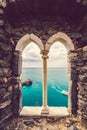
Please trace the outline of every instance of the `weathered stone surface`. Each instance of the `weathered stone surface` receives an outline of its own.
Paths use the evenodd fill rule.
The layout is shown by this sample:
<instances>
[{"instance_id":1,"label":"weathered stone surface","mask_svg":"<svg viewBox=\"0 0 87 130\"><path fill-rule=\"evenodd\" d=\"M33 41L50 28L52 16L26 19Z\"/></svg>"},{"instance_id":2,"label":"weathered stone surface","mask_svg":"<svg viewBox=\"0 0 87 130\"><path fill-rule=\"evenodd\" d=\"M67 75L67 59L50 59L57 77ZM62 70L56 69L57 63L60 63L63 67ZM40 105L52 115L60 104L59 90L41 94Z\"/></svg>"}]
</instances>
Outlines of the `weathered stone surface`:
<instances>
[{"instance_id":1,"label":"weathered stone surface","mask_svg":"<svg viewBox=\"0 0 87 130\"><path fill-rule=\"evenodd\" d=\"M75 120L72 116L72 118L65 118L49 117L39 117L40 118L41 122L36 122L36 120L38 117L22 117L18 118L14 118L13 121L12 119L10 123L5 126L5 130L11 130L12 127L12 130L14 129L18 129L19 130L19 129L28 130L26 129L31 130L39 130L43 129L41 130L47 130L45 129L50 130L60 130L58 129L65 130L79 130L81 129L86 130L81 124L77 118ZM34 125L31 125L32 124Z\"/></svg>"},{"instance_id":2,"label":"weathered stone surface","mask_svg":"<svg viewBox=\"0 0 87 130\"><path fill-rule=\"evenodd\" d=\"M22 57L20 52L18 51L17 50L14 54L13 61L13 67L12 65L13 69L13 75L16 75L17 76L21 74L22 70Z\"/></svg>"},{"instance_id":3,"label":"weathered stone surface","mask_svg":"<svg viewBox=\"0 0 87 130\"><path fill-rule=\"evenodd\" d=\"M4 108L10 104L11 102L11 100L9 100L1 104L0 105L0 109Z\"/></svg>"},{"instance_id":4,"label":"weathered stone surface","mask_svg":"<svg viewBox=\"0 0 87 130\"><path fill-rule=\"evenodd\" d=\"M83 66L84 64L82 60L78 59L77 66Z\"/></svg>"},{"instance_id":5,"label":"weathered stone surface","mask_svg":"<svg viewBox=\"0 0 87 130\"><path fill-rule=\"evenodd\" d=\"M0 103L3 103L9 100L10 98L12 101L12 92L10 92L8 93L7 91L3 93L3 96L0 96L0 99L1 97Z\"/></svg>"},{"instance_id":6,"label":"weathered stone surface","mask_svg":"<svg viewBox=\"0 0 87 130\"><path fill-rule=\"evenodd\" d=\"M87 53L86 51L83 55L83 59L84 63L87 62Z\"/></svg>"},{"instance_id":7,"label":"weathered stone surface","mask_svg":"<svg viewBox=\"0 0 87 130\"><path fill-rule=\"evenodd\" d=\"M4 12L2 8L0 8L0 14L1 16Z\"/></svg>"},{"instance_id":8,"label":"weathered stone surface","mask_svg":"<svg viewBox=\"0 0 87 130\"><path fill-rule=\"evenodd\" d=\"M78 57L73 56L75 57L70 58L71 62L77 62L78 61Z\"/></svg>"},{"instance_id":9,"label":"weathered stone surface","mask_svg":"<svg viewBox=\"0 0 87 130\"><path fill-rule=\"evenodd\" d=\"M75 126L73 125L66 130L80 130Z\"/></svg>"},{"instance_id":10,"label":"weathered stone surface","mask_svg":"<svg viewBox=\"0 0 87 130\"><path fill-rule=\"evenodd\" d=\"M4 78L2 77L0 77L0 84L4 84L5 82L4 83Z\"/></svg>"},{"instance_id":11,"label":"weathered stone surface","mask_svg":"<svg viewBox=\"0 0 87 130\"><path fill-rule=\"evenodd\" d=\"M19 88L15 88L14 90L14 94L15 96L14 99L17 95L20 95L20 89ZM17 85L16 84L16 86L17 86Z\"/></svg>"},{"instance_id":12,"label":"weathered stone surface","mask_svg":"<svg viewBox=\"0 0 87 130\"><path fill-rule=\"evenodd\" d=\"M30 120L32 121L24 121L24 124L28 126L33 127L35 125L34 121Z\"/></svg>"},{"instance_id":13,"label":"weathered stone surface","mask_svg":"<svg viewBox=\"0 0 87 130\"><path fill-rule=\"evenodd\" d=\"M70 50L68 54L68 58L70 63L70 79L72 80L72 84L70 84L69 93L69 97L71 101L71 105L72 113L76 114L77 110L79 111L78 114L84 122L86 125L87 115L87 110L86 112L87 104L87 20L86 16L82 21L78 22L78 25L65 19L66 18L59 17L55 19L50 19L48 18L44 20L33 20L32 18L29 20L25 20L21 22L15 24L13 28L5 21L3 16L4 12L4 8L0 8L0 105L1 103L0 110L1 113L3 109L3 111L1 125L5 124L6 119L8 120L12 114L17 115L19 114L19 110L20 96L21 93L19 88L19 84L20 80L19 81L18 76L20 76L22 68L21 63L22 58L20 52L15 52L15 48L20 38L26 34L32 34L32 33L39 37L45 45L47 41L50 37L58 32L62 32L66 34L72 41L75 48L75 50ZM41 121L35 120L34 121L34 122L27 120L26 122L22 121L22 125L21 123L17 126L16 127L17 123L13 123L12 125L14 124L14 128L13 126L8 126L9 130L16 128L19 130L27 128L31 125L32 128L34 124L35 125L37 124L33 122L41 123ZM71 122L69 122L69 128L64 127L63 130L68 129L75 129L71 127ZM45 120L52 123L55 121L53 119ZM57 40L63 40L63 43L67 41L61 38ZM41 129L40 127L37 129ZM11 102L8 101L10 100ZM53 129L54 130L55 126Z\"/></svg>"},{"instance_id":14,"label":"weathered stone surface","mask_svg":"<svg viewBox=\"0 0 87 130\"><path fill-rule=\"evenodd\" d=\"M6 88L0 88L0 97L2 97L6 92Z\"/></svg>"},{"instance_id":15,"label":"weathered stone surface","mask_svg":"<svg viewBox=\"0 0 87 130\"><path fill-rule=\"evenodd\" d=\"M77 38L82 38L82 34L81 34L77 32L73 33L72 34L72 38L79 39Z\"/></svg>"},{"instance_id":16,"label":"weathered stone surface","mask_svg":"<svg viewBox=\"0 0 87 130\"><path fill-rule=\"evenodd\" d=\"M12 51L12 48L8 45L1 42L0 43L0 48L4 50L5 51Z\"/></svg>"},{"instance_id":17,"label":"weathered stone surface","mask_svg":"<svg viewBox=\"0 0 87 130\"><path fill-rule=\"evenodd\" d=\"M0 122L0 129L1 127L3 129L5 124L4 125L1 123L5 122L4 123L8 122L6 121L13 116L13 113L11 111L10 113L6 115L3 113L4 114L1 121ZM4 126L2 127L1 126L2 124Z\"/></svg>"},{"instance_id":18,"label":"weathered stone surface","mask_svg":"<svg viewBox=\"0 0 87 130\"><path fill-rule=\"evenodd\" d=\"M7 88L7 84L0 84L0 89L3 88L1 89L6 88ZM0 76L0 78L1 78L1 77Z\"/></svg>"},{"instance_id":19,"label":"weathered stone surface","mask_svg":"<svg viewBox=\"0 0 87 130\"><path fill-rule=\"evenodd\" d=\"M87 82L87 75L79 75L79 81L82 82Z\"/></svg>"},{"instance_id":20,"label":"weathered stone surface","mask_svg":"<svg viewBox=\"0 0 87 130\"><path fill-rule=\"evenodd\" d=\"M1 48L0 51L0 59L3 60L8 60L6 61L11 62L12 54L12 52L10 51L3 51Z\"/></svg>"},{"instance_id":21,"label":"weathered stone surface","mask_svg":"<svg viewBox=\"0 0 87 130\"><path fill-rule=\"evenodd\" d=\"M2 28L1 27L0 30L0 34L2 34L3 36L4 32Z\"/></svg>"},{"instance_id":22,"label":"weathered stone surface","mask_svg":"<svg viewBox=\"0 0 87 130\"><path fill-rule=\"evenodd\" d=\"M72 72L70 78L72 81L77 81L78 79L78 74L73 74L74 73L76 73L76 70L75 72L73 71L73 73Z\"/></svg>"},{"instance_id":23,"label":"weathered stone surface","mask_svg":"<svg viewBox=\"0 0 87 130\"><path fill-rule=\"evenodd\" d=\"M83 89L87 89L87 82L82 83L84 82L78 82L78 87L81 89L79 90Z\"/></svg>"},{"instance_id":24,"label":"weathered stone surface","mask_svg":"<svg viewBox=\"0 0 87 130\"><path fill-rule=\"evenodd\" d=\"M8 103L7 104L6 102L7 106L5 104L3 110L1 107L0 110L0 120L1 118L0 123L0 128L1 130L4 129L4 126L8 119L12 117L13 114L12 113L11 103L9 106Z\"/></svg>"},{"instance_id":25,"label":"weathered stone surface","mask_svg":"<svg viewBox=\"0 0 87 130\"><path fill-rule=\"evenodd\" d=\"M4 24L4 22L1 18L0 20L0 26L3 26Z\"/></svg>"},{"instance_id":26,"label":"weathered stone surface","mask_svg":"<svg viewBox=\"0 0 87 130\"><path fill-rule=\"evenodd\" d=\"M76 68L76 63L72 63L71 61L70 66L72 69L75 68Z\"/></svg>"},{"instance_id":27,"label":"weathered stone surface","mask_svg":"<svg viewBox=\"0 0 87 130\"><path fill-rule=\"evenodd\" d=\"M12 75L12 70L9 68L0 68L0 76L3 77L1 76L6 76L7 77Z\"/></svg>"},{"instance_id":28,"label":"weathered stone surface","mask_svg":"<svg viewBox=\"0 0 87 130\"><path fill-rule=\"evenodd\" d=\"M9 85L11 86L7 86L9 87L7 88L8 92L13 91L13 86Z\"/></svg>"},{"instance_id":29,"label":"weathered stone surface","mask_svg":"<svg viewBox=\"0 0 87 130\"><path fill-rule=\"evenodd\" d=\"M2 67L3 68L7 68L11 67L11 62L9 62L6 60L0 60L0 69Z\"/></svg>"},{"instance_id":30,"label":"weathered stone surface","mask_svg":"<svg viewBox=\"0 0 87 130\"><path fill-rule=\"evenodd\" d=\"M78 102L79 105L82 104L82 106L85 106L87 102L81 99L81 101L79 98L79 104Z\"/></svg>"},{"instance_id":31,"label":"weathered stone surface","mask_svg":"<svg viewBox=\"0 0 87 130\"><path fill-rule=\"evenodd\" d=\"M81 67L79 71L79 74L83 75L81 74L86 75L87 73L87 67L85 66L83 67Z\"/></svg>"},{"instance_id":32,"label":"weathered stone surface","mask_svg":"<svg viewBox=\"0 0 87 130\"><path fill-rule=\"evenodd\" d=\"M78 71L74 69L71 70L71 75L78 75Z\"/></svg>"},{"instance_id":33,"label":"weathered stone surface","mask_svg":"<svg viewBox=\"0 0 87 130\"><path fill-rule=\"evenodd\" d=\"M87 46L85 46L84 48L83 46L83 51L86 51L87 53Z\"/></svg>"},{"instance_id":34,"label":"weathered stone surface","mask_svg":"<svg viewBox=\"0 0 87 130\"><path fill-rule=\"evenodd\" d=\"M19 84L20 80L19 81L18 77L14 77L13 75L12 82L14 84Z\"/></svg>"}]
</instances>

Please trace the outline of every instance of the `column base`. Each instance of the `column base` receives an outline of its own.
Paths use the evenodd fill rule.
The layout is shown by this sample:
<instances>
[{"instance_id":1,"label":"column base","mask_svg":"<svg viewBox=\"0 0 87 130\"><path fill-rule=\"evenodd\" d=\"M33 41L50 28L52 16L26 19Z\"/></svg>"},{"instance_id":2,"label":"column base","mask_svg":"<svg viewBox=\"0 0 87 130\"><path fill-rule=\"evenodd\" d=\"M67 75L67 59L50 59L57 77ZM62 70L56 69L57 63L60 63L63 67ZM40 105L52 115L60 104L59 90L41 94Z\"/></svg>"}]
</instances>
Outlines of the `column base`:
<instances>
[{"instance_id":1,"label":"column base","mask_svg":"<svg viewBox=\"0 0 87 130\"><path fill-rule=\"evenodd\" d=\"M47 107L42 107L41 114L44 115L48 115L49 113L49 108Z\"/></svg>"}]
</instances>

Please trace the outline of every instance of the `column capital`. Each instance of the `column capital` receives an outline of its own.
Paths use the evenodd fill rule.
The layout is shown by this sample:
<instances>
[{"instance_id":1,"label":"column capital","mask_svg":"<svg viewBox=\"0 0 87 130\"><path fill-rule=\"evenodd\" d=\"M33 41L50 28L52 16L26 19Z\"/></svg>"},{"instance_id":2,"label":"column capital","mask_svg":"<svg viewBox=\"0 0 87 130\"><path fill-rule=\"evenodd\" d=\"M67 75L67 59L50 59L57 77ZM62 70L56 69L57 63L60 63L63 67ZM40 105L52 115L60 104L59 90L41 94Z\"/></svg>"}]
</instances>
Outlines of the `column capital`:
<instances>
[{"instance_id":1,"label":"column capital","mask_svg":"<svg viewBox=\"0 0 87 130\"><path fill-rule=\"evenodd\" d=\"M42 58L45 59L49 58L48 55L49 51L47 50L41 50Z\"/></svg>"}]
</instances>

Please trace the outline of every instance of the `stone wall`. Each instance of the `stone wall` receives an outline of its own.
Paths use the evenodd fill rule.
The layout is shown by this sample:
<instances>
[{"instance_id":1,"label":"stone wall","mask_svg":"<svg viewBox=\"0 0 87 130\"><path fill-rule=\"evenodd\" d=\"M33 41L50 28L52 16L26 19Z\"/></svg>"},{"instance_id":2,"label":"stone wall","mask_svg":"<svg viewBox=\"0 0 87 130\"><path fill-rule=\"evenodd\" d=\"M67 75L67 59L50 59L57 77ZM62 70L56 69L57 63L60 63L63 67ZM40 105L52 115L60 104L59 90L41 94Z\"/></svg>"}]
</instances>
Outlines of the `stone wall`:
<instances>
[{"instance_id":1,"label":"stone wall","mask_svg":"<svg viewBox=\"0 0 87 130\"><path fill-rule=\"evenodd\" d=\"M85 123L86 126L87 124L87 46L84 47L79 50L79 54L78 54L80 59L80 63L81 62L79 67L78 68L79 74L78 81L77 85L78 83L78 114L83 123Z\"/></svg>"},{"instance_id":2,"label":"stone wall","mask_svg":"<svg viewBox=\"0 0 87 130\"><path fill-rule=\"evenodd\" d=\"M17 66L19 66L16 64L19 64L19 60L18 57L20 56L17 57L14 52L14 43L11 38L10 31L10 26L7 22L5 18L4 8L1 5L0 8L0 129L3 129L3 127L7 121L7 120L13 118L11 117L15 116L19 114L20 98L20 94L21 96L20 91L19 85L20 79L18 77L19 75ZM16 65L16 70L15 68Z\"/></svg>"},{"instance_id":3,"label":"stone wall","mask_svg":"<svg viewBox=\"0 0 87 130\"><path fill-rule=\"evenodd\" d=\"M70 66L71 76L71 83L73 84L72 87L71 91L72 95L71 102L74 101L74 104L77 104L74 106L78 106L75 109L77 108L78 110L77 112L79 117L84 124L87 125L87 109L86 111L87 107L87 103L86 105L87 99L87 46L85 46L85 47L77 49L76 51L75 49L75 52L70 53L69 58L71 60L69 60L71 67ZM72 88L73 89L75 90L73 94L72 92ZM73 79L73 83L72 81Z\"/></svg>"},{"instance_id":4,"label":"stone wall","mask_svg":"<svg viewBox=\"0 0 87 130\"><path fill-rule=\"evenodd\" d=\"M73 114L76 114L77 112L78 106L77 101L78 103L77 93L78 95L77 87L78 73L77 66L77 62L78 58L77 55L77 51L76 50L74 51L70 51L68 55L69 65L69 73L70 77L69 86L69 96L70 104L71 106L69 107L73 110L71 110Z\"/></svg>"},{"instance_id":5,"label":"stone wall","mask_svg":"<svg viewBox=\"0 0 87 130\"><path fill-rule=\"evenodd\" d=\"M12 47L10 46L9 45L7 37L5 31L5 27L4 12L4 8L0 6L0 128L1 126L0 130L2 128L4 124L8 119L8 118L12 117L13 114L12 109L12 105L13 89L13 85L11 81L12 77L12 71L11 67L12 63Z\"/></svg>"},{"instance_id":6,"label":"stone wall","mask_svg":"<svg viewBox=\"0 0 87 130\"><path fill-rule=\"evenodd\" d=\"M15 48L19 39L26 34L30 34L32 33L39 37L43 42L45 44L48 39L50 37L58 32L62 32L68 35L71 39L75 47L75 50L68 53L69 63L70 85L69 92L69 96L71 101L70 106L72 108L71 113L76 114L78 109L78 114L81 120L85 124L86 124L87 116L87 99L86 101L87 95L87 46L87 42L86 44L87 36L87 25L86 20L87 22L87 17L84 18L82 22L77 25L68 22L64 19L60 17L57 18L52 20L48 18L48 20L36 20L32 19L32 20L19 23L15 24L13 29L4 18L4 10L1 6L0 8L0 127L3 128L3 126L8 119L14 116L15 116L19 115L20 105L21 88L20 87L20 79L21 69L19 64L21 64L21 57L22 59L20 52L15 52Z\"/></svg>"}]
</instances>

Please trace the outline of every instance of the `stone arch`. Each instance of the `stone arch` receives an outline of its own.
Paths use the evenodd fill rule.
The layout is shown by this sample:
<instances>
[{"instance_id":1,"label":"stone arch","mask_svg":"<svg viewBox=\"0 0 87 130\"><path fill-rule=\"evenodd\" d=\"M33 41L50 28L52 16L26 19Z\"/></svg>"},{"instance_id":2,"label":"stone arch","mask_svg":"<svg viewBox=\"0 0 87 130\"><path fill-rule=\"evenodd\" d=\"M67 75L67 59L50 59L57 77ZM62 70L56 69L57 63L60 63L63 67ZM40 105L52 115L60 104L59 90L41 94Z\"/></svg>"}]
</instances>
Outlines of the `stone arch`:
<instances>
[{"instance_id":1,"label":"stone arch","mask_svg":"<svg viewBox=\"0 0 87 130\"><path fill-rule=\"evenodd\" d=\"M27 34L22 37L18 42L15 49L17 51L21 51L22 52L27 45L32 41L36 43L36 44L40 49L41 50L45 49L44 48L43 44L40 38L33 34L33 33L31 34Z\"/></svg>"},{"instance_id":2,"label":"stone arch","mask_svg":"<svg viewBox=\"0 0 87 130\"><path fill-rule=\"evenodd\" d=\"M19 96L20 101L18 103L19 107L19 111L23 110L22 109L22 99L21 90L22 86L21 85L21 81L22 67L22 53L24 49L30 42L34 42L40 49L40 51L43 51L44 47L44 46L40 38L39 38L35 35L33 33L31 34L27 34L22 37L17 43L16 47L15 48L14 54L13 58L14 56L13 61L13 73L14 77L16 77L17 78L19 82L18 82L20 90L20 98Z\"/></svg>"},{"instance_id":3,"label":"stone arch","mask_svg":"<svg viewBox=\"0 0 87 130\"><path fill-rule=\"evenodd\" d=\"M59 32L50 37L46 43L46 50L50 50L51 47L55 41L59 41L63 43L67 50L67 51L74 50L74 46L71 40L66 34L62 32Z\"/></svg>"},{"instance_id":4,"label":"stone arch","mask_svg":"<svg viewBox=\"0 0 87 130\"><path fill-rule=\"evenodd\" d=\"M43 104L45 104L42 110L42 113L44 113L44 111L48 113L48 109L47 108L47 112L45 108L47 107L47 101L46 103L47 99L46 101L47 97L46 99L47 95L46 93L47 91L46 92L47 84L47 60L48 56L47 56L51 46L52 46L55 41L59 41L63 43L64 44L66 48L69 52L68 55L70 60L74 56L76 52L74 52L74 46L70 38L65 34L61 32L58 33L54 35L50 38L48 40L45 45L45 48L44 46L41 40L42 39L39 39L36 35L32 34L27 34L20 39L17 44L15 50L14 57L13 62L14 60L13 69L14 67L13 75L18 76L16 77L21 76L22 71L21 66L22 68L22 58L21 53L26 46L32 41L34 41L37 45L40 48L43 60L43 67L44 73L43 73L44 75L43 76L45 80L43 80L44 92ZM68 64L70 64L70 70L69 74L70 73L69 90L68 107L70 112L72 113L76 113L77 111L77 83L76 79L78 78L72 78L75 77L75 74L73 74L73 70L77 69L76 68L72 68L71 66L72 62ZM22 108L20 104L20 109ZM16 69L15 67L16 65ZM19 99L21 100L21 98ZM21 101L20 102L21 105Z\"/></svg>"},{"instance_id":5,"label":"stone arch","mask_svg":"<svg viewBox=\"0 0 87 130\"><path fill-rule=\"evenodd\" d=\"M76 76L73 74L73 72L76 68L75 66L74 68L72 67L73 63L72 59L75 55L76 56L74 45L72 42L72 41L65 33L59 32L50 37L46 43L45 48L46 50L50 51L51 46L55 43L54 42L58 41L62 43L65 47L66 48L68 57L66 58L69 58L68 62L68 66L69 80L69 87L68 91L69 89L68 102L68 108L70 113L74 114L76 113L78 108L77 105L78 100L77 95L77 82L75 78L72 78ZM76 63L75 64L76 66Z\"/></svg>"}]
</instances>

